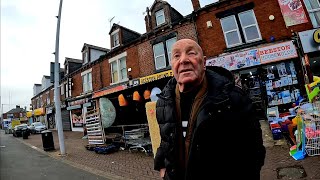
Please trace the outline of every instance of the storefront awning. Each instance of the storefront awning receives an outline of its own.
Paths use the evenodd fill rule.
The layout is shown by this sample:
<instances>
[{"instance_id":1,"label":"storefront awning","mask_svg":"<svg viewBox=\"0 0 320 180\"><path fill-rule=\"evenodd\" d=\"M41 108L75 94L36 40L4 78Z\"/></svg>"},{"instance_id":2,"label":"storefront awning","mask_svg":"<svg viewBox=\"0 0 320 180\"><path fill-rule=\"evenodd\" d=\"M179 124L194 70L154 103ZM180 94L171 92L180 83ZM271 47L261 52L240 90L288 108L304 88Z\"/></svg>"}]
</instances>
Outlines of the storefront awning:
<instances>
[{"instance_id":1,"label":"storefront awning","mask_svg":"<svg viewBox=\"0 0 320 180\"><path fill-rule=\"evenodd\" d=\"M108 89L97 92L95 92L92 98L96 98L110 94L116 92L126 89L128 87L125 85L122 85L118 86Z\"/></svg>"},{"instance_id":2,"label":"storefront awning","mask_svg":"<svg viewBox=\"0 0 320 180\"><path fill-rule=\"evenodd\" d=\"M28 111L26 114L26 115L28 118L32 116L32 111Z\"/></svg>"},{"instance_id":3,"label":"storefront awning","mask_svg":"<svg viewBox=\"0 0 320 180\"><path fill-rule=\"evenodd\" d=\"M34 110L34 115L36 116L40 116L45 115L45 109L43 108L39 108Z\"/></svg>"}]
</instances>

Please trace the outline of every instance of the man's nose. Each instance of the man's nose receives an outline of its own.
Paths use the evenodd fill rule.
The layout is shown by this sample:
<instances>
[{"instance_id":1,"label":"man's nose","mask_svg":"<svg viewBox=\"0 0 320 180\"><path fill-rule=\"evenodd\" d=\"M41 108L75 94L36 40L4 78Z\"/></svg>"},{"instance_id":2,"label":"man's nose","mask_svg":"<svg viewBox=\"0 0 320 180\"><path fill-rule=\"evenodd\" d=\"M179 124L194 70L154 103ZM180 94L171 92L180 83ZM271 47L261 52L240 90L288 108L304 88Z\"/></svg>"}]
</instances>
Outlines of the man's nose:
<instances>
[{"instance_id":1,"label":"man's nose","mask_svg":"<svg viewBox=\"0 0 320 180\"><path fill-rule=\"evenodd\" d=\"M189 59L189 58L186 53L183 53L181 54L180 63L183 64L190 62Z\"/></svg>"}]
</instances>

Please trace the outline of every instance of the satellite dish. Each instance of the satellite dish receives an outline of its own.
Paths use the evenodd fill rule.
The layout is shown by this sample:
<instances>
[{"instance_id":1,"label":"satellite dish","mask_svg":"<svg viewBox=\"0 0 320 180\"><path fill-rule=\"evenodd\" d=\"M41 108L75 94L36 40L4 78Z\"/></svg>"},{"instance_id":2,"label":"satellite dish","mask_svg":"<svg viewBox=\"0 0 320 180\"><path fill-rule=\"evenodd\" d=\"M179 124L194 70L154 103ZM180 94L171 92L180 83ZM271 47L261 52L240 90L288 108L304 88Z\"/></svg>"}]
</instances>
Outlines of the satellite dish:
<instances>
[{"instance_id":1,"label":"satellite dish","mask_svg":"<svg viewBox=\"0 0 320 180\"><path fill-rule=\"evenodd\" d=\"M111 101L107 98L100 98L99 100L99 104L101 117L102 125L104 128L108 128L109 127L114 123L116 116L116 110Z\"/></svg>"},{"instance_id":2,"label":"satellite dish","mask_svg":"<svg viewBox=\"0 0 320 180\"><path fill-rule=\"evenodd\" d=\"M158 97L156 95L161 93L161 91L158 87L154 87L151 91L151 96L150 94L151 101L157 101L158 99Z\"/></svg>"}]
</instances>

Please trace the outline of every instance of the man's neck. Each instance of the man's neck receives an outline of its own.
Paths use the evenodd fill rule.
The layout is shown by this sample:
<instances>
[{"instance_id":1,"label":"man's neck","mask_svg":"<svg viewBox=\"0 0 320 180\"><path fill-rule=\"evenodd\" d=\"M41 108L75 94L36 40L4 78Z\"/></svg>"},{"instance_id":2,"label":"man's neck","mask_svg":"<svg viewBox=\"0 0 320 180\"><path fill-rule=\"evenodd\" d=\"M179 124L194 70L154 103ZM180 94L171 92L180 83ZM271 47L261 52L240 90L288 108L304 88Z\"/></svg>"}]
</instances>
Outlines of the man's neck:
<instances>
[{"instance_id":1,"label":"man's neck","mask_svg":"<svg viewBox=\"0 0 320 180\"><path fill-rule=\"evenodd\" d=\"M178 86L180 93L187 93L192 91L196 89L198 89L198 88L201 84L204 78L205 77L203 77L200 82L193 83L189 84L186 84L178 83Z\"/></svg>"}]
</instances>

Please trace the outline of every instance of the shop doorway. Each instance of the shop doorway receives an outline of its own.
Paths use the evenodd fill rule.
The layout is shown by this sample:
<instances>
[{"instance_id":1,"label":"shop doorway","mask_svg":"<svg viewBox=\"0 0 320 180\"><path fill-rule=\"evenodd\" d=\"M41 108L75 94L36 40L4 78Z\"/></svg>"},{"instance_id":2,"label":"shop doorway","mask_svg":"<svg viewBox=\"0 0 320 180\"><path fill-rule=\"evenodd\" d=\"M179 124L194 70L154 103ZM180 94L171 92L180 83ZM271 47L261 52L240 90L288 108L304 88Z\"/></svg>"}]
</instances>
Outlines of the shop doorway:
<instances>
[{"instance_id":1,"label":"shop doorway","mask_svg":"<svg viewBox=\"0 0 320 180\"><path fill-rule=\"evenodd\" d=\"M266 107L264 98L265 96L265 92L263 86L263 84L261 78L260 73L257 68L253 68L253 69L244 70L239 72L241 83L242 89L247 93L249 97L252 101L255 109L256 111L256 115L258 119L266 120L267 119L266 114Z\"/></svg>"}]
</instances>

